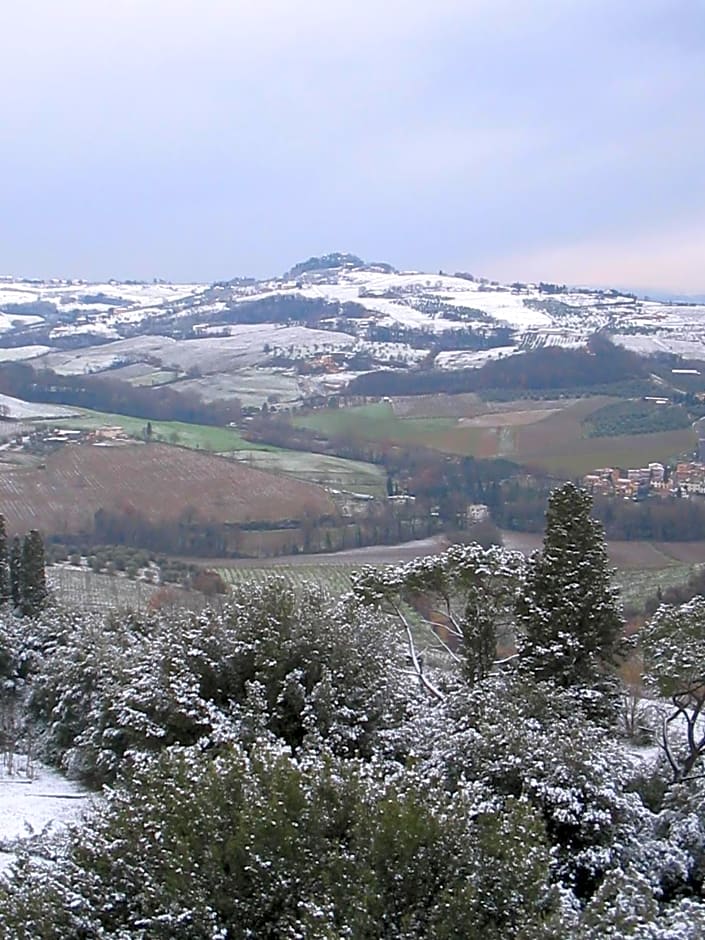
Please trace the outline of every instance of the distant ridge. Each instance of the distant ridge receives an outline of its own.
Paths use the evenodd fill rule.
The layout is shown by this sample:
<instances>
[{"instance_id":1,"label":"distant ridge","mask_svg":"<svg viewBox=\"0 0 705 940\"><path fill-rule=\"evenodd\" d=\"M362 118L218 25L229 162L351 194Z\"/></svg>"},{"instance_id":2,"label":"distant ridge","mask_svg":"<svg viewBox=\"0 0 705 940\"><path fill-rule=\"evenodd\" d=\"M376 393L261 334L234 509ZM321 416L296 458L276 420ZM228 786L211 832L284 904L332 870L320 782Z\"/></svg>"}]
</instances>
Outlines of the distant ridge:
<instances>
[{"instance_id":1,"label":"distant ridge","mask_svg":"<svg viewBox=\"0 0 705 940\"><path fill-rule=\"evenodd\" d=\"M296 264L283 276L288 279L296 279L307 273L337 269L360 270L370 270L389 274L398 272L393 266L385 262L368 263L356 255L343 252L335 252L321 256L313 256L306 260Z\"/></svg>"}]
</instances>

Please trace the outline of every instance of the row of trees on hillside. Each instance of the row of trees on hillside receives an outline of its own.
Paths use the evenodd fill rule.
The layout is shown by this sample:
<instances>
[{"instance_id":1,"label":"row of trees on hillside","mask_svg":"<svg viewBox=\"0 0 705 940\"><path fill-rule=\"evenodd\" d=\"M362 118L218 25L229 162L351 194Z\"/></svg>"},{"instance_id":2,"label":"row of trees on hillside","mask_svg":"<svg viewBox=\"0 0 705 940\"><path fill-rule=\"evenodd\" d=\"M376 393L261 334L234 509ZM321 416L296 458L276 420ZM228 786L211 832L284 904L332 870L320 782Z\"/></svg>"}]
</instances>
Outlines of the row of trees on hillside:
<instances>
[{"instance_id":1,"label":"row of trees on hillside","mask_svg":"<svg viewBox=\"0 0 705 940\"><path fill-rule=\"evenodd\" d=\"M642 399L623 401L609 404L591 413L582 423L584 435L589 437L616 436L649 433L689 428L694 418L682 404L662 404Z\"/></svg>"},{"instance_id":2,"label":"row of trees on hillside","mask_svg":"<svg viewBox=\"0 0 705 940\"><path fill-rule=\"evenodd\" d=\"M170 420L217 425L224 425L239 418L241 413L240 401L235 398L208 403L192 392L180 391L167 387L151 388L134 385L111 376L109 372L86 376L62 375L48 369L36 370L26 363L16 362L0 363L0 393L35 402L52 402L154 420Z\"/></svg>"},{"instance_id":3,"label":"row of trees on hillside","mask_svg":"<svg viewBox=\"0 0 705 940\"><path fill-rule=\"evenodd\" d=\"M514 398L524 392L534 390L561 392L578 389L595 389L631 380L643 382L646 390L650 388L650 368L644 358L612 343L605 337L598 335L591 338L589 350L550 347L488 362L479 369L386 371L380 370L356 377L346 388L347 395L374 396L413 395L443 393L478 392L485 394L487 390L510 390Z\"/></svg>"}]
</instances>

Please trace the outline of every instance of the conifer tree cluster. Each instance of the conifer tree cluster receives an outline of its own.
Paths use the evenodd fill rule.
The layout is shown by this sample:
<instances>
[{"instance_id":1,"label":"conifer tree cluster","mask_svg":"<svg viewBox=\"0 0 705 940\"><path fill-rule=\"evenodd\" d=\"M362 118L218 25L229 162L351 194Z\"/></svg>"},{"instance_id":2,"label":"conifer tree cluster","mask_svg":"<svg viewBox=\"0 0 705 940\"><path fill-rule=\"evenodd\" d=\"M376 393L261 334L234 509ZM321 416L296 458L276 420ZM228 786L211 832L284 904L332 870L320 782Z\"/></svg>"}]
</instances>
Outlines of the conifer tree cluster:
<instances>
[{"instance_id":1,"label":"conifer tree cluster","mask_svg":"<svg viewBox=\"0 0 705 940\"><path fill-rule=\"evenodd\" d=\"M32 616L39 612L47 598L47 591L45 571L45 558L43 541L38 531L33 529L22 540L16 535L9 547L5 520L0 514L0 604L11 603L15 610L26 616Z\"/></svg>"}]
</instances>

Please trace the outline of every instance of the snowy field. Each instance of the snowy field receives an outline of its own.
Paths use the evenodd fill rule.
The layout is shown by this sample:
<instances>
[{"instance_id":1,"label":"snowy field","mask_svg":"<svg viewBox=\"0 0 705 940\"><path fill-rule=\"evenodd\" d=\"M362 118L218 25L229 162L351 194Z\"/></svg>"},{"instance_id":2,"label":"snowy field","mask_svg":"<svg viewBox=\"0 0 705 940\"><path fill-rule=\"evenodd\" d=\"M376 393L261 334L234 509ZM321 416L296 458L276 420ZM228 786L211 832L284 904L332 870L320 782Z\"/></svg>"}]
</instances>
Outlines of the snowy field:
<instances>
[{"instance_id":1,"label":"snowy field","mask_svg":"<svg viewBox=\"0 0 705 940\"><path fill-rule=\"evenodd\" d=\"M237 450L228 455L232 459L237 460L258 469L281 473L285 473L308 482L347 491L353 491L380 496L386 496L386 474L378 465L321 454L294 451Z\"/></svg>"},{"instance_id":2,"label":"snowy field","mask_svg":"<svg viewBox=\"0 0 705 940\"><path fill-rule=\"evenodd\" d=\"M22 361L32 359L51 351L51 347L39 344L23 346L6 348L0 348L0 362L11 361Z\"/></svg>"},{"instance_id":3,"label":"snowy field","mask_svg":"<svg viewBox=\"0 0 705 940\"><path fill-rule=\"evenodd\" d=\"M0 308L7 304L22 304L40 302L54 303L58 309L98 312L110 311L122 307L126 309L134 307L143 308L158 307L203 292L207 286L198 284L138 283L112 281L101 283L79 281L66 281L16 280L6 277L0 280Z\"/></svg>"},{"instance_id":4,"label":"snowy field","mask_svg":"<svg viewBox=\"0 0 705 940\"><path fill-rule=\"evenodd\" d=\"M0 332L4 333L12 330L18 327L23 327L42 322L42 318L37 316L29 315L21 315L0 313Z\"/></svg>"},{"instance_id":5,"label":"snowy field","mask_svg":"<svg viewBox=\"0 0 705 940\"><path fill-rule=\"evenodd\" d=\"M487 362L517 354L518 350L513 346L501 346L490 349L474 351L467 351L463 350L442 352L436 356L434 363L438 368L449 370L457 369L480 368Z\"/></svg>"},{"instance_id":6,"label":"snowy field","mask_svg":"<svg viewBox=\"0 0 705 940\"><path fill-rule=\"evenodd\" d=\"M678 355L690 359L705 361L705 327L699 334L691 332L686 336L663 332L649 335L627 335L617 334L613 336L614 341L625 348L642 355L652 355L663 353Z\"/></svg>"},{"instance_id":7,"label":"snowy field","mask_svg":"<svg viewBox=\"0 0 705 940\"><path fill-rule=\"evenodd\" d=\"M12 330L14 322L25 325L41 322L41 316L3 311L3 305L52 303L61 316L74 316L74 322L56 327L56 336L90 332L118 337L122 329L162 315L203 317L198 329L207 334L222 312L234 305L284 297L326 301L335 304L353 303L369 311L370 318L384 324L444 332L458 328L458 322L443 315L456 309L468 326L508 325L520 335L527 330L573 329L584 335L605 326L619 330L620 325L644 330L679 324L705 324L705 305L664 304L616 294L565 290L548 293L531 284L508 286L448 275L413 272L384 274L374 270L341 268L304 274L299 280L276 278L244 286L238 283L211 287L201 284L154 284L14 281L10 278L0 279L0 331Z\"/></svg>"},{"instance_id":8,"label":"snowy field","mask_svg":"<svg viewBox=\"0 0 705 940\"><path fill-rule=\"evenodd\" d=\"M328 357L342 354L346 359L362 353L379 366L417 363L427 355L427 350L413 348L407 344L361 340L347 333L274 324L232 326L229 336L179 340L166 336L142 336L71 350L45 352L36 359L37 366L49 368L62 375L79 375L111 371L112 376L134 382L159 382L176 381L174 388L179 391L194 391L206 401L237 397L245 405L259 406L268 399L285 404L298 403L304 395L332 392L361 372L349 370L325 371L332 364ZM319 371L312 375L300 374L295 366L313 359L320 360Z\"/></svg>"},{"instance_id":9,"label":"snowy field","mask_svg":"<svg viewBox=\"0 0 705 940\"><path fill-rule=\"evenodd\" d=\"M8 755L4 755L0 767L0 873L5 872L14 860L16 848L37 836L50 836L65 830L67 826L80 822L82 815L90 806L94 796L78 783L70 780L41 762L31 761L28 765L26 756L15 756L10 767Z\"/></svg>"},{"instance_id":10,"label":"snowy field","mask_svg":"<svg viewBox=\"0 0 705 940\"><path fill-rule=\"evenodd\" d=\"M70 417L79 413L68 406L29 402L6 395L0 394L0 413L3 417L16 420L25 420L35 418L49 418Z\"/></svg>"},{"instance_id":11,"label":"snowy field","mask_svg":"<svg viewBox=\"0 0 705 940\"><path fill-rule=\"evenodd\" d=\"M286 406L299 403L305 394L310 382L289 370L250 368L224 373L214 373L203 377L181 380L174 388L181 391L194 391L206 402L238 398L243 406L253 406L259 408L266 401Z\"/></svg>"},{"instance_id":12,"label":"snowy field","mask_svg":"<svg viewBox=\"0 0 705 940\"><path fill-rule=\"evenodd\" d=\"M271 324L239 325L227 337L210 337L181 341L165 336L142 336L76 350L47 353L36 364L48 367L61 374L75 374L104 371L117 365L144 362L146 358L157 362L163 367L185 372L195 367L204 373L213 373L261 364L278 351L282 354L303 358L316 353L322 354L350 348L356 345L356 338L346 333L308 329L300 326L289 327Z\"/></svg>"}]
</instances>

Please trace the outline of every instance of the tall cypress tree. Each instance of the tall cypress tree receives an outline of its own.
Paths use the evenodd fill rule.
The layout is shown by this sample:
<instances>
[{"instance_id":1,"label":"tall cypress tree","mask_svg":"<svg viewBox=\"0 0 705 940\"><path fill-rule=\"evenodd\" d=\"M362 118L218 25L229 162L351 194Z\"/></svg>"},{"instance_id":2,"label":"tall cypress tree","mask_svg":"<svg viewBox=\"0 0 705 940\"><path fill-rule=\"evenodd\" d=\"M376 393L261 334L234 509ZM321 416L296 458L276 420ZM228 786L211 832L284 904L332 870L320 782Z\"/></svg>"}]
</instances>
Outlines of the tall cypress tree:
<instances>
[{"instance_id":1,"label":"tall cypress tree","mask_svg":"<svg viewBox=\"0 0 705 940\"><path fill-rule=\"evenodd\" d=\"M20 606L21 594L22 570L22 546L19 537L15 536L12 543L9 560L10 582L10 591L13 605L16 609Z\"/></svg>"},{"instance_id":2,"label":"tall cypress tree","mask_svg":"<svg viewBox=\"0 0 705 940\"><path fill-rule=\"evenodd\" d=\"M523 630L521 658L538 679L552 679L562 686L596 686L617 657L624 624L615 589L611 586L609 565L602 526L590 517L592 499L586 492L569 483L551 492L548 503L543 550L531 558L525 587L517 601L517 615Z\"/></svg>"},{"instance_id":3,"label":"tall cypress tree","mask_svg":"<svg viewBox=\"0 0 705 940\"><path fill-rule=\"evenodd\" d=\"M0 513L0 604L7 603L11 598L10 574L7 538L5 518Z\"/></svg>"},{"instance_id":4,"label":"tall cypress tree","mask_svg":"<svg viewBox=\"0 0 705 940\"><path fill-rule=\"evenodd\" d=\"M20 574L20 607L24 615L31 616L38 612L47 598L44 545L38 530L31 530L25 538L22 547L22 558Z\"/></svg>"}]
</instances>

